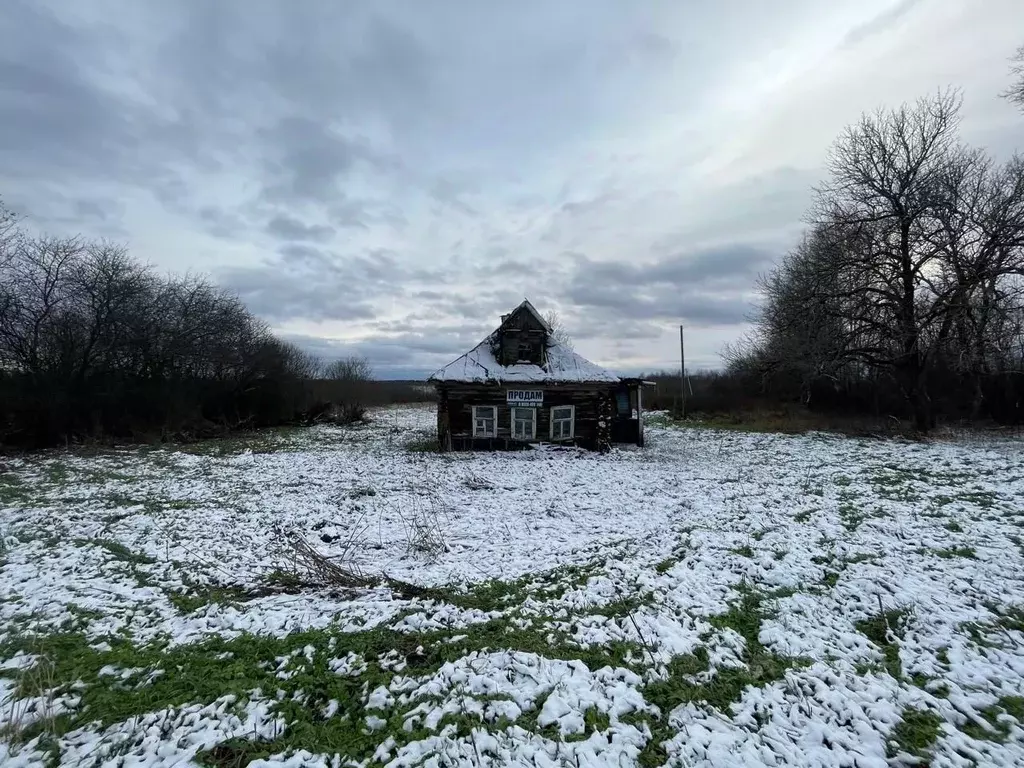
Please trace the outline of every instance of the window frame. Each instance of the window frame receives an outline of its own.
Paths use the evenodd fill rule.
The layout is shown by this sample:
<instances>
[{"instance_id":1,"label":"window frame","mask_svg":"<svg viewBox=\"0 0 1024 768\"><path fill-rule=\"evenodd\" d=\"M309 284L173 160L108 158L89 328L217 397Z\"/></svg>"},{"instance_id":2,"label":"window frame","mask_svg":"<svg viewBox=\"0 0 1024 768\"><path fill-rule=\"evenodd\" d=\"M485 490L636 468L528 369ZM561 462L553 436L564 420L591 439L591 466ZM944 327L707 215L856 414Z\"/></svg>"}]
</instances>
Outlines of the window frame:
<instances>
[{"instance_id":1,"label":"window frame","mask_svg":"<svg viewBox=\"0 0 1024 768\"><path fill-rule=\"evenodd\" d=\"M497 413L497 406L491 405L472 405L472 437L491 438L497 437L497 428L498 424ZM478 418L490 419L493 428L488 432L482 432L478 430ZM487 410L491 413L491 417L486 417L478 416L478 411Z\"/></svg>"},{"instance_id":2,"label":"window frame","mask_svg":"<svg viewBox=\"0 0 1024 768\"><path fill-rule=\"evenodd\" d=\"M550 439L554 441L571 440L575 438L575 405L558 405L550 407L549 416L549 433ZM559 409L569 409L570 414L568 419L562 418L556 420L559 422L569 421L569 432L568 436L555 437L555 411Z\"/></svg>"},{"instance_id":3,"label":"window frame","mask_svg":"<svg viewBox=\"0 0 1024 768\"><path fill-rule=\"evenodd\" d=\"M510 406L510 426L512 439L521 441L536 440L537 434L538 413L539 408L522 406ZM516 435L516 411L528 411L532 412L531 429L531 434L525 437Z\"/></svg>"}]
</instances>

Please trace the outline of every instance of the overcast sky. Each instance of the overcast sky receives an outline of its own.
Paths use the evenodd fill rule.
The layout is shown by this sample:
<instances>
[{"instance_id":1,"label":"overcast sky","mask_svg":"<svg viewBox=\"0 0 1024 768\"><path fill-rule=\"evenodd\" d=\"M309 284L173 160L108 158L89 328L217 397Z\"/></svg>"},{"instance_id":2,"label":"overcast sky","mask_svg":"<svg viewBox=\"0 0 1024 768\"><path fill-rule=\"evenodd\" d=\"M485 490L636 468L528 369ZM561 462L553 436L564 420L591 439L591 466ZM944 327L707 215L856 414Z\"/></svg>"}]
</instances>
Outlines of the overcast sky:
<instances>
[{"instance_id":1,"label":"overcast sky","mask_svg":"<svg viewBox=\"0 0 1024 768\"><path fill-rule=\"evenodd\" d=\"M583 355L623 372L677 365L679 322L686 323L689 366L715 367L723 344L741 335L752 308L754 280L794 243L830 142L858 114L952 86L964 88L964 138L1002 156L1024 146L1024 116L997 95L1009 85L1009 57L1024 40L1024 0L651 0L417 1L251 0L4 0L0 23L0 197L41 230L116 238L161 270L202 272L236 292L279 332L324 355L365 354L382 377L425 376L477 342L526 296L542 311L559 310Z\"/></svg>"}]
</instances>

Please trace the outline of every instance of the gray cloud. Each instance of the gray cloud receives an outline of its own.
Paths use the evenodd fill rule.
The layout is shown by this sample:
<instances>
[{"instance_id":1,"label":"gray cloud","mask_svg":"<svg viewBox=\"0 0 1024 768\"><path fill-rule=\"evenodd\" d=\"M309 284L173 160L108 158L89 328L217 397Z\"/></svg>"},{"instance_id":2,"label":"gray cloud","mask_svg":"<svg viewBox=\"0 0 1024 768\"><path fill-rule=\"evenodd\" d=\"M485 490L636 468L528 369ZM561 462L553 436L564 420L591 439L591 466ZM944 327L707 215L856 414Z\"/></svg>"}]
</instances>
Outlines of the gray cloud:
<instances>
[{"instance_id":1,"label":"gray cloud","mask_svg":"<svg viewBox=\"0 0 1024 768\"><path fill-rule=\"evenodd\" d=\"M0 79L4 118L0 123L0 156L6 175L29 176L39 172L41 164L50 172L82 174L118 173L122 164L110 160L139 149L137 137L131 131L133 111L112 93L99 86L80 62L97 60L103 40L81 35L79 31L43 6L14 2L4 8L7 24L0 26Z\"/></svg>"},{"instance_id":2,"label":"gray cloud","mask_svg":"<svg viewBox=\"0 0 1024 768\"><path fill-rule=\"evenodd\" d=\"M577 305L592 310L613 312L615 316L629 319L674 322L685 322L701 326L726 325L738 325L746 321L750 313L750 303L744 298L733 295L719 295L707 294L694 290L659 287L642 291L627 287L582 285L570 290L570 297Z\"/></svg>"},{"instance_id":3,"label":"gray cloud","mask_svg":"<svg viewBox=\"0 0 1024 768\"><path fill-rule=\"evenodd\" d=\"M803 0L690 7L675 0L651 0L642 7L610 0L504 4L439 0L429 3L244 0L104 4L98 0L8 0L0 24L0 194L39 228L125 238L141 259L164 269L209 271L270 322L308 336L344 332L396 370L433 369L496 326L499 315L528 295L540 308L558 307L594 359L661 359L661 336L677 321L741 329L755 278L796 239L828 143L857 114L931 92L950 81L966 88L965 131L1004 151L1019 146L1019 115L994 96L1005 87L1006 63L1024 19L1019 0L990 0L983 15L964 5L939 14L919 0L882 0L846 6Z\"/></svg>"},{"instance_id":4,"label":"gray cloud","mask_svg":"<svg viewBox=\"0 0 1024 768\"><path fill-rule=\"evenodd\" d=\"M632 320L687 322L702 325L734 325L744 323L750 313L750 304L746 294L757 274L770 268L773 262L773 253L749 245L737 244L677 255L644 264L600 263L576 255L575 272L567 292L568 299L582 307L613 313L617 317Z\"/></svg>"},{"instance_id":5,"label":"gray cloud","mask_svg":"<svg viewBox=\"0 0 1024 768\"><path fill-rule=\"evenodd\" d=\"M197 212L198 218L208 232L217 237L229 239L236 237L247 228L245 221L236 213L224 210L215 206L203 206Z\"/></svg>"},{"instance_id":6,"label":"gray cloud","mask_svg":"<svg viewBox=\"0 0 1024 768\"><path fill-rule=\"evenodd\" d=\"M388 335L377 334L356 342L348 342L298 334L289 334L284 337L306 351L328 361L351 356L360 356L370 361L376 376L387 379L406 378L422 379L477 343L481 340L460 331L435 331L431 333L401 332Z\"/></svg>"},{"instance_id":7,"label":"gray cloud","mask_svg":"<svg viewBox=\"0 0 1024 768\"><path fill-rule=\"evenodd\" d=\"M663 325L645 320L629 320L621 318L608 318L593 314L585 317L576 316L579 322L571 323L570 336L577 341L600 341L612 339L629 343L633 343L638 341L656 339L662 335L664 331Z\"/></svg>"},{"instance_id":8,"label":"gray cloud","mask_svg":"<svg viewBox=\"0 0 1024 768\"><path fill-rule=\"evenodd\" d=\"M115 200L97 198L93 199L77 199L74 204L74 216L83 219L96 219L103 222L109 221L119 216L123 210L123 205Z\"/></svg>"},{"instance_id":9,"label":"gray cloud","mask_svg":"<svg viewBox=\"0 0 1024 768\"><path fill-rule=\"evenodd\" d=\"M772 266L774 255L762 249L743 244L710 248L691 253L679 254L646 264L608 263L595 262L579 256L576 271L578 281L631 286L645 286L661 283L684 287L696 284L725 281L746 286L750 284L750 277Z\"/></svg>"},{"instance_id":10,"label":"gray cloud","mask_svg":"<svg viewBox=\"0 0 1024 768\"><path fill-rule=\"evenodd\" d=\"M322 321L375 320L379 303L404 298L410 291L409 287L442 279L443 275L428 269L400 264L395 254L381 248L352 254L345 254L311 244L294 242L281 246L275 256L256 266L238 266L219 270L216 274L218 281L238 294L255 313L275 323L301 319Z\"/></svg>"},{"instance_id":11,"label":"gray cloud","mask_svg":"<svg viewBox=\"0 0 1024 768\"><path fill-rule=\"evenodd\" d=\"M308 318L314 320L355 320L372 319L376 312L359 289L342 279L318 279L317 275L309 273L301 274L290 273L283 269L237 267L223 270L217 274L220 282L243 299L252 312L271 321L285 321L297 318Z\"/></svg>"},{"instance_id":12,"label":"gray cloud","mask_svg":"<svg viewBox=\"0 0 1024 768\"><path fill-rule=\"evenodd\" d=\"M882 32L907 15L916 6L920 4L923 0L900 0L896 4L880 13L874 18L850 30L842 40L842 46L853 46L876 34Z\"/></svg>"},{"instance_id":13,"label":"gray cloud","mask_svg":"<svg viewBox=\"0 0 1024 768\"><path fill-rule=\"evenodd\" d=\"M266 231L276 238L284 240L304 240L318 242L325 242L331 239L335 232L334 228L324 225L312 225L306 224L295 218L284 214L279 214L270 220L266 226Z\"/></svg>"},{"instance_id":14,"label":"gray cloud","mask_svg":"<svg viewBox=\"0 0 1024 768\"><path fill-rule=\"evenodd\" d=\"M374 217L367 209L366 205L357 201L347 199L342 196L329 207L328 215L333 224L342 228L358 228L367 229ZM396 229L400 229L406 224L401 212L386 210L378 216L382 221Z\"/></svg>"},{"instance_id":15,"label":"gray cloud","mask_svg":"<svg viewBox=\"0 0 1024 768\"><path fill-rule=\"evenodd\" d=\"M320 122L300 117L288 117L260 133L271 159L265 162L267 182L262 194L266 199L275 202L327 201L336 198L340 192L338 185L341 176L353 168L358 160L371 158L369 151L357 141L339 134Z\"/></svg>"}]
</instances>

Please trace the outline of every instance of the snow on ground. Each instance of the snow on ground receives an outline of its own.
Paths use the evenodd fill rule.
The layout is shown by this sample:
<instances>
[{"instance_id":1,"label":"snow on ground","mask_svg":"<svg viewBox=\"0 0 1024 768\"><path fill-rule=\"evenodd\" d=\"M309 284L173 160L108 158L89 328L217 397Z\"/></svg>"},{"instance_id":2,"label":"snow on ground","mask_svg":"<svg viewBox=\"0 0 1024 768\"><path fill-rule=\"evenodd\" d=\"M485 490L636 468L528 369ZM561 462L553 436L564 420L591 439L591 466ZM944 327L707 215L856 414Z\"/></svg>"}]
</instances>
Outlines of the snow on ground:
<instances>
[{"instance_id":1,"label":"snow on ground","mask_svg":"<svg viewBox=\"0 0 1024 768\"><path fill-rule=\"evenodd\" d=\"M742 765L873 766L929 760L932 766L1024 765L1024 450L1019 439L920 443L651 427L647 449L622 448L605 455L568 450L442 455L422 450L435 416L429 408L381 410L371 425L353 429L323 427L173 449L132 449L7 460L0 482L0 763L227 765ZM284 542L294 533L374 584L357 592L313 585Z\"/></svg>"}]
</instances>

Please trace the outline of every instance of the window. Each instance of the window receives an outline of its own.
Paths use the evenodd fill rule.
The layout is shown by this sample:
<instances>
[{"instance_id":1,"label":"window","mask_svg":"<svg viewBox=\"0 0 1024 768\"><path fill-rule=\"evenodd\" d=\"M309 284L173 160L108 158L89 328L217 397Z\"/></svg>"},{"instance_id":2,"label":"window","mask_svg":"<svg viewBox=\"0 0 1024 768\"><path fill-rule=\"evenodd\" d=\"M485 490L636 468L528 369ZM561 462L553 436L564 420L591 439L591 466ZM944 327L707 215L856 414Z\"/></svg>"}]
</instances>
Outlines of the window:
<instances>
[{"instance_id":1,"label":"window","mask_svg":"<svg viewBox=\"0 0 1024 768\"><path fill-rule=\"evenodd\" d=\"M539 345L534 341L527 339L521 339L518 344L518 362L527 362L535 364L539 364L540 360L539 349Z\"/></svg>"},{"instance_id":2,"label":"window","mask_svg":"<svg viewBox=\"0 0 1024 768\"><path fill-rule=\"evenodd\" d=\"M522 440L536 439L536 426L537 408L512 407L511 412L512 434L513 439Z\"/></svg>"},{"instance_id":3,"label":"window","mask_svg":"<svg viewBox=\"0 0 1024 768\"><path fill-rule=\"evenodd\" d=\"M556 406L551 408L550 428L552 440L566 440L574 438L574 406L570 405L566 406Z\"/></svg>"},{"instance_id":4,"label":"window","mask_svg":"<svg viewBox=\"0 0 1024 768\"><path fill-rule=\"evenodd\" d=\"M630 413L630 399L629 392L625 390L621 390L616 393L617 410L619 415L624 415Z\"/></svg>"},{"instance_id":5,"label":"window","mask_svg":"<svg viewBox=\"0 0 1024 768\"><path fill-rule=\"evenodd\" d=\"M473 437L496 437L496 406L472 406L473 426Z\"/></svg>"}]
</instances>

